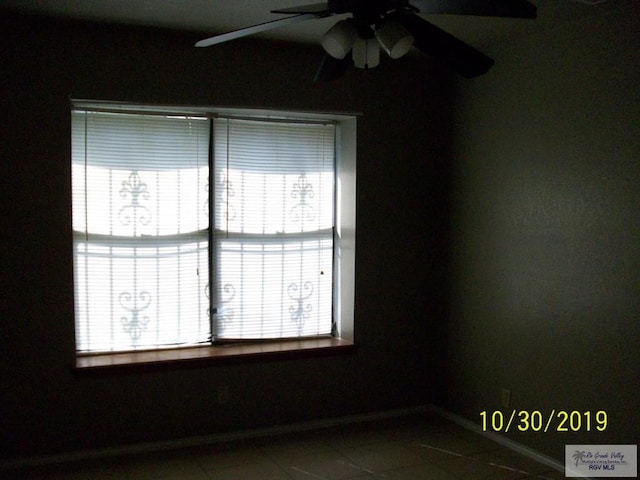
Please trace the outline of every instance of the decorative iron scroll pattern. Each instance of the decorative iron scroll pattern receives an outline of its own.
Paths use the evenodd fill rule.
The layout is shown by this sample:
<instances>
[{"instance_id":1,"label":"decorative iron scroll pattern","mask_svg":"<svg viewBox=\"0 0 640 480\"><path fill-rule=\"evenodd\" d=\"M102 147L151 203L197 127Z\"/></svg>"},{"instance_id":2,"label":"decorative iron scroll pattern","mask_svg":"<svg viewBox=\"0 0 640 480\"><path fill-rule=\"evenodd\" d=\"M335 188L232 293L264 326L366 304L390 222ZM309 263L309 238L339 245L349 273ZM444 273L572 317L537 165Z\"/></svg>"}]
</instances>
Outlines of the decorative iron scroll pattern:
<instances>
[{"instance_id":1,"label":"decorative iron scroll pattern","mask_svg":"<svg viewBox=\"0 0 640 480\"><path fill-rule=\"evenodd\" d=\"M141 178L137 171L132 171L127 180L122 182L122 187L120 191L120 197L125 198L130 197L130 202L119 209L118 216L123 225L132 225L136 231L138 222L142 225L148 225L151 220L151 213L148 207L140 204L139 198L148 200L150 195L146 184Z\"/></svg>"},{"instance_id":2,"label":"decorative iron scroll pattern","mask_svg":"<svg viewBox=\"0 0 640 480\"><path fill-rule=\"evenodd\" d=\"M221 213L223 222L229 222L235 220L236 214L234 207L230 202L230 198L235 196L235 192L233 187L233 183L229 180L227 171L221 171L217 183L220 193L220 199L218 203L219 207L219 212Z\"/></svg>"},{"instance_id":3,"label":"decorative iron scroll pattern","mask_svg":"<svg viewBox=\"0 0 640 480\"><path fill-rule=\"evenodd\" d=\"M209 197L210 185L208 181L204 186L205 194L205 199L203 203L202 210L203 213L208 216L209 214L209 205L210 207Z\"/></svg>"},{"instance_id":4,"label":"decorative iron scroll pattern","mask_svg":"<svg viewBox=\"0 0 640 480\"><path fill-rule=\"evenodd\" d=\"M225 284L218 292L217 306L214 310L217 325L220 331L224 331L226 327L233 323L234 319L234 309L228 305L233 301L236 295L236 288L231 284Z\"/></svg>"},{"instance_id":5,"label":"decorative iron scroll pattern","mask_svg":"<svg viewBox=\"0 0 640 480\"><path fill-rule=\"evenodd\" d=\"M210 283L207 283L204 288L204 293L206 300L207 298L207 303L209 306L206 310L207 319L211 320L213 317L215 313L211 306L211 294Z\"/></svg>"},{"instance_id":6,"label":"decorative iron scroll pattern","mask_svg":"<svg viewBox=\"0 0 640 480\"><path fill-rule=\"evenodd\" d=\"M299 202L291 208L290 217L293 222L298 223L305 220L308 221L313 221L315 218L315 211L312 205L306 201L309 198L313 198L315 194L313 190L313 185L309 181L306 175L302 174L298 178L297 182L293 185L291 197L295 199L299 198Z\"/></svg>"},{"instance_id":7,"label":"decorative iron scroll pattern","mask_svg":"<svg viewBox=\"0 0 640 480\"><path fill-rule=\"evenodd\" d=\"M291 283L288 287L287 292L293 303L289 308L291 319L297 326L299 333L302 331L306 320L310 317L310 312L312 311L312 307L311 303L305 303L311 296L314 290L312 282L306 281L307 282Z\"/></svg>"},{"instance_id":8,"label":"decorative iron scroll pattern","mask_svg":"<svg viewBox=\"0 0 640 480\"><path fill-rule=\"evenodd\" d=\"M129 203L120 208L118 217L123 225L132 225L134 230L133 235L137 234L138 225L149 225L152 216L151 212L147 206L141 204L140 199L149 200L150 196L147 183L143 181L138 172L133 169L127 179L123 181L119 196L125 199L129 198ZM134 345L140 339L150 320L148 316L141 313L151 304L151 294L147 290L136 292L136 287L133 293L124 290L118 297L120 306L130 314L122 316L120 320L125 331L129 336ZM137 285L137 257L132 258L133 266L132 279Z\"/></svg>"},{"instance_id":9,"label":"decorative iron scroll pattern","mask_svg":"<svg viewBox=\"0 0 640 480\"><path fill-rule=\"evenodd\" d=\"M119 296L119 302L122 308L129 312L130 316L125 315L121 317L121 322L125 331L134 343L139 340L142 334L145 330L150 320L147 315L141 315L141 312L147 308L151 302L151 294L147 291L142 291L136 294L124 290Z\"/></svg>"}]
</instances>

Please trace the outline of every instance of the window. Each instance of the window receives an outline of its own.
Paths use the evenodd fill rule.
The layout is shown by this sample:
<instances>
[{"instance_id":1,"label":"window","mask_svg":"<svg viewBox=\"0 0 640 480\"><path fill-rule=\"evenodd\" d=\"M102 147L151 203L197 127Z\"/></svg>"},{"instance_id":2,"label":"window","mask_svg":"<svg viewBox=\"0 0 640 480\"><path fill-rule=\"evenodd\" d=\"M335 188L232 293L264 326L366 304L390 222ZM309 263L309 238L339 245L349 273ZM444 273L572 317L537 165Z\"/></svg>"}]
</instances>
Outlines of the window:
<instances>
[{"instance_id":1,"label":"window","mask_svg":"<svg viewBox=\"0 0 640 480\"><path fill-rule=\"evenodd\" d=\"M345 215L353 226L354 206L342 208L355 199L355 161L345 162L347 156L355 158L354 141L344 142L344 132L355 133L353 117L345 118L239 112L227 113L172 109L160 111L151 108L96 105L77 103L72 112L72 164L76 345L78 354L151 350L249 340L266 340L328 336L350 336L353 302L353 228L343 229Z\"/></svg>"}]
</instances>

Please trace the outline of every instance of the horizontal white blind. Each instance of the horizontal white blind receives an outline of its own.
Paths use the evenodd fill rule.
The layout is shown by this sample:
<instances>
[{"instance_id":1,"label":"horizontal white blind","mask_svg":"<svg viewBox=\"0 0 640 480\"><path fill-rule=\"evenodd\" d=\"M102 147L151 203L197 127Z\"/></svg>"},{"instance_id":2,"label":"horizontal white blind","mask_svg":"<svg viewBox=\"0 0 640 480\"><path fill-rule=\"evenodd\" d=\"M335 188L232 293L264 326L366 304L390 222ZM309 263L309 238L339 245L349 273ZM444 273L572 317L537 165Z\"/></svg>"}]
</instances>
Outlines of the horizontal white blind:
<instances>
[{"instance_id":1,"label":"horizontal white blind","mask_svg":"<svg viewBox=\"0 0 640 480\"><path fill-rule=\"evenodd\" d=\"M72 178L76 330L77 352L118 351L166 347L207 342L210 332L208 289L208 166L209 122L203 119L172 118L163 116L73 111L72 116Z\"/></svg>"},{"instance_id":2,"label":"horizontal white blind","mask_svg":"<svg viewBox=\"0 0 640 480\"><path fill-rule=\"evenodd\" d=\"M214 339L271 339L331 334L332 327L334 187L334 125L317 123L234 119L214 120L213 184L209 186L210 119L181 116L86 110L72 112L72 165L76 334L77 352L84 353L153 349L207 343ZM214 220L214 230L209 232L210 215Z\"/></svg>"},{"instance_id":3,"label":"horizontal white blind","mask_svg":"<svg viewBox=\"0 0 640 480\"><path fill-rule=\"evenodd\" d=\"M330 334L332 327L332 278L334 202L334 126L330 124L230 119L215 119L214 126L215 229L213 250L217 284L211 293L216 339L255 339L295 337Z\"/></svg>"}]
</instances>

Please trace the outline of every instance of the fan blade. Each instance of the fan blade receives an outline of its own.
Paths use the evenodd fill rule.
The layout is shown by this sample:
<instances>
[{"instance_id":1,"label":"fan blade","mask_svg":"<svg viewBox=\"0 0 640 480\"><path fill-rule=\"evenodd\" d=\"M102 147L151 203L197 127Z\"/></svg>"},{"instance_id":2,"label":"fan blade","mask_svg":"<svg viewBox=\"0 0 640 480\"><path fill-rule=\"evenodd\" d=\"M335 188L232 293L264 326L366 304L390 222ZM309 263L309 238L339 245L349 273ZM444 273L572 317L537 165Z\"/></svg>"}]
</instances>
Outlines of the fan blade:
<instances>
[{"instance_id":1,"label":"fan blade","mask_svg":"<svg viewBox=\"0 0 640 480\"><path fill-rule=\"evenodd\" d=\"M319 68L313 80L323 82L333 80L342 77L353 63L351 53L350 51L343 59L337 59L327 54L326 53Z\"/></svg>"},{"instance_id":2,"label":"fan blade","mask_svg":"<svg viewBox=\"0 0 640 480\"><path fill-rule=\"evenodd\" d=\"M411 3L419 9L420 13L435 14L447 14L470 15L501 17L518 18L536 18L537 12L536 6L525 0L412 0Z\"/></svg>"},{"instance_id":3,"label":"fan blade","mask_svg":"<svg viewBox=\"0 0 640 480\"><path fill-rule=\"evenodd\" d=\"M318 15L312 14L300 14L263 23L233 31L201 40L194 45L197 47L206 47L258 33L280 27L289 24L314 18L318 18Z\"/></svg>"},{"instance_id":4,"label":"fan blade","mask_svg":"<svg viewBox=\"0 0 640 480\"><path fill-rule=\"evenodd\" d=\"M414 47L446 66L455 72L467 78L471 78L483 74L493 66L494 62L491 58L482 53L441 29L414 14L404 11L395 11L389 17L398 20L414 37Z\"/></svg>"},{"instance_id":5,"label":"fan blade","mask_svg":"<svg viewBox=\"0 0 640 480\"><path fill-rule=\"evenodd\" d=\"M321 15L325 16L335 13L334 9L330 7L329 3L322 3L320 4L313 4L275 10L271 10L271 13L292 14L301 14L310 13L316 15Z\"/></svg>"}]
</instances>

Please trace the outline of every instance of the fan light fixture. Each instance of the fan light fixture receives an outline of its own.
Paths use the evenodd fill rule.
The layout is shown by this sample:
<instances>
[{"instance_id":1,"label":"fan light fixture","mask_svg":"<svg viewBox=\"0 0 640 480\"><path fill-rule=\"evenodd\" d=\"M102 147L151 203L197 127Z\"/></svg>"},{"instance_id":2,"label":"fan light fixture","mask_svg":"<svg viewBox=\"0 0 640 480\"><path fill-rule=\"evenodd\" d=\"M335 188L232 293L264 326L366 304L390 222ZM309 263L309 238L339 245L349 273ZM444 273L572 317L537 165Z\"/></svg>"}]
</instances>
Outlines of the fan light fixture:
<instances>
[{"instance_id":1,"label":"fan light fixture","mask_svg":"<svg viewBox=\"0 0 640 480\"><path fill-rule=\"evenodd\" d=\"M371 38L364 38L358 33L358 29L353 19L345 19L334 24L323 36L321 43L325 51L331 56L337 59L343 59L351 51L354 64L357 68L362 68L366 69L378 66L380 58L380 46L393 59L399 58L406 54L413 45L414 38L399 22L387 22L375 30L375 38L371 30Z\"/></svg>"},{"instance_id":2,"label":"fan light fixture","mask_svg":"<svg viewBox=\"0 0 640 480\"><path fill-rule=\"evenodd\" d=\"M284 17L206 38L197 42L196 47L206 47L308 20L324 19L336 15L351 15L347 17L336 18L336 23L324 35L321 42L326 54L315 77L318 81L328 81L343 76L350 67L371 68L378 65L381 48L393 59L401 58L412 46L465 78L473 78L487 72L494 64L493 59L422 18L419 14L443 14L474 15L504 18L537 18L537 8L528 0L431 0L427 1L393 0L323 0L325 2L275 9L270 12ZM605 0L578 0L585 2L600 2ZM288 0L295 4L303 0Z\"/></svg>"},{"instance_id":3,"label":"fan light fixture","mask_svg":"<svg viewBox=\"0 0 640 480\"><path fill-rule=\"evenodd\" d=\"M406 54L411 48L415 38L399 23L394 21L386 23L376 30L375 34L378 41L387 54L393 59L399 58Z\"/></svg>"},{"instance_id":4,"label":"fan light fixture","mask_svg":"<svg viewBox=\"0 0 640 480\"><path fill-rule=\"evenodd\" d=\"M352 57L355 67L365 69L373 68L379 65L380 59L380 46L375 38L359 38L354 42Z\"/></svg>"},{"instance_id":5,"label":"fan light fixture","mask_svg":"<svg viewBox=\"0 0 640 480\"><path fill-rule=\"evenodd\" d=\"M357 28L354 23L348 19L339 21L335 24L326 32L321 41L322 46L327 53L337 59L343 59L351 50L358 36Z\"/></svg>"}]
</instances>

